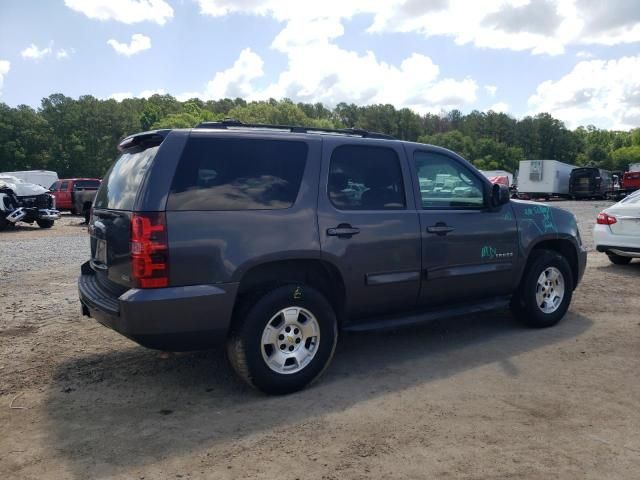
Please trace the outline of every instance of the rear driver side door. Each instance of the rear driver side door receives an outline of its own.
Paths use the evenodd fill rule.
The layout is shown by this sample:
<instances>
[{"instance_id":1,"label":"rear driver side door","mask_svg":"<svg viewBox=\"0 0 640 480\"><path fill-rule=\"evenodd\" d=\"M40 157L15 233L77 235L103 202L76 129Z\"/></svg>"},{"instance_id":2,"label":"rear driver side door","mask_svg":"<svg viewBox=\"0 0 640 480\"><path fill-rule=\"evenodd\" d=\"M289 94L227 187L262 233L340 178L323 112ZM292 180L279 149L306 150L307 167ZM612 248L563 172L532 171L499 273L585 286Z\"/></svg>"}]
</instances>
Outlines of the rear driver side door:
<instances>
[{"instance_id":1,"label":"rear driver side door","mask_svg":"<svg viewBox=\"0 0 640 480\"><path fill-rule=\"evenodd\" d=\"M395 313L415 308L420 285L421 254L420 249L420 229L411 186L411 179L401 142L389 142L380 144L354 139L347 145L342 139L324 138L323 143L323 160L318 205L318 219L322 256L338 268L345 283L348 316L357 322L359 318Z\"/></svg>"}]
</instances>

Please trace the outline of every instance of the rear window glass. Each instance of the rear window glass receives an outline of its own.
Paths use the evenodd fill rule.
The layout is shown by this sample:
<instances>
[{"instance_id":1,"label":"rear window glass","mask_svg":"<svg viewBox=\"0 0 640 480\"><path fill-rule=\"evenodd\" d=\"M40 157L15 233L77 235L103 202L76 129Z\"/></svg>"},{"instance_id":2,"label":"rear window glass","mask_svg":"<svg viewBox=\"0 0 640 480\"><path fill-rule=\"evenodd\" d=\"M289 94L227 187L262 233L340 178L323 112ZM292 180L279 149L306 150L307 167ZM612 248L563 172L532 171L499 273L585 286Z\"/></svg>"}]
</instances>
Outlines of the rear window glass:
<instances>
[{"instance_id":1,"label":"rear window glass","mask_svg":"<svg viewBox=\"0 0 640 480\"><path fill-rule=\"evenodd\" d=\"M307 155L307 146L304 142L275 140L196 137L189 140L179 164L173 183L167 206L167 210L243 210L282 209L291 207L296 200L303 174Z\"/></svg>"},{"instance_id":2,"label":"rear window glass","mask_svg":"<svg viewBox=\"0 0 640 480\"><path fill-rule=\"evenodd\" d=\"M159 146L142 150L138 149L133 149L122 154L115 163L105 177L100 186L95 199L95 208L104 208L118 210L132 210L139 187L153 159L157 153Z\"/></svg>"},{"instance_id":3,"label":"rear window glass","mask_svg":"<svg viewBox=\"0 0 640 480\"><path fill-rule=\"evenodd\" d=\"M79 180L74 182L74 187L73 185L74 190L85 189L96 189L100 186L100 182L97 180Z\"/></svg>"}]
</instances>

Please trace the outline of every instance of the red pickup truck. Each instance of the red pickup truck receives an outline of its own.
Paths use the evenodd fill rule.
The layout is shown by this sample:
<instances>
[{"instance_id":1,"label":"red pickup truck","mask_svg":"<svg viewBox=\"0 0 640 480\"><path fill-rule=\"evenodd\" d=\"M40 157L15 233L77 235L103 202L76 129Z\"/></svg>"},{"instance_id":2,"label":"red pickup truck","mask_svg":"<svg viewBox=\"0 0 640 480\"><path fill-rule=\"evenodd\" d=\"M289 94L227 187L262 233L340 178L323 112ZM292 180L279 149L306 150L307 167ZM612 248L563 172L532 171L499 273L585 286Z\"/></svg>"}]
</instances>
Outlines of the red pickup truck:
<instances>
[{"instance_id":1,"label":"red pickup truck","mask_svg":"<svg viewBox=\"0 0 640 480\"><path fill-rule=\"evenodd\" d=\"M94 178L72 178L70 179L60 179L52 185L51 191L56 200L56 208L59 210L68 210L75 214L84 214L89 211L96 193L100 185L101 180Z\"/></svg>"},{"instance_id":2,"label":"red pickup truck","mask_svg":"<svg viewBox=\"0 0 640 480\"><path fill-rule=\"evenodd\" d=\"M631 191L635 190L640 189L640 171L630 171L624 173L621 187L626 190Z\"/></svg>"}]
</instances>

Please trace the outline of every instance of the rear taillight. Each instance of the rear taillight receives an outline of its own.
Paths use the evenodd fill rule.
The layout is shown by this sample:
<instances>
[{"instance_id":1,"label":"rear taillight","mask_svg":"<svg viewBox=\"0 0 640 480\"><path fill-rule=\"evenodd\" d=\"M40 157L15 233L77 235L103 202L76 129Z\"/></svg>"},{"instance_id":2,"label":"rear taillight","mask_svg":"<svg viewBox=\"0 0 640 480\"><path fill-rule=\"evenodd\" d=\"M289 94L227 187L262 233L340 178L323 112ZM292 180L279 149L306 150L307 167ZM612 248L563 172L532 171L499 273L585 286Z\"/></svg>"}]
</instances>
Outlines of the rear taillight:
<instances>
[{"instance_id":1,"label":"rear taillight","mask_svg":"<svg viewBox=\"0 0 640 480\"><path fill-rule=\"evenodd\" d=\"M155 212L153 213L145 213L133 214L131 221L131 243L130 247L132 279L138 288L159 288L168 286L169 282L168 273L168 248L166 218L164 212Z\"/></svg>"},{"instance_id":2,"label":"rear taillight","mask_svg":"<svg viewBox=\"0 0 640 480\"><path fill-rule=\"evenodd\" d=\"M616 223L617 219L613 216L608 215L607 213L602 212L598 214L597 219L597 224L604 225L611 225Z\"/></svg>"}]
</instances>

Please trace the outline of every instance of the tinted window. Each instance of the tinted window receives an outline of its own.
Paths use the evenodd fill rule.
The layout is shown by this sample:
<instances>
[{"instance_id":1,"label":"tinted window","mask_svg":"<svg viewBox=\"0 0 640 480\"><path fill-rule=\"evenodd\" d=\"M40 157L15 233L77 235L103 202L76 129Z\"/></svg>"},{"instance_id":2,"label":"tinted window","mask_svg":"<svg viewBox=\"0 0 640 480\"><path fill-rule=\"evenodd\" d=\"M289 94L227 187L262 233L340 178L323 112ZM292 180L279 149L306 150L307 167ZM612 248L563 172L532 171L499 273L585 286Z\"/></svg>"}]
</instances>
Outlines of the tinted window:
<instances>
[{"instance_id":1,"label":"tinted window","mask_svg":"<svg viewBox=\"0 0 640 480\"><path fill-rule=\"evenodd\" d=\"M61 182L56 182L51 186L50 190L53 192L54 192L58 191L60 183Z\"/></svg>"},{"instance_id":2,"label":"tinted window","mask_svg":"<svg viewBox=\"0 0 640 480\"><path fill-rule=\"evenodd\" d=\"M68 181L64 181L61 183L60 190L63 191L67 191L68 187Z\"/></svg>"},{"instance_id":3,"label":"tinted window","mask_svg":"<svg viewBox=\"0 0 640 480\"><path fill-rule=\"evenodd\" d=\"M173 183L167 206L168 210L241 210L282 209L291 207L296 200L305 167L307 152L307 144L299 141L197 137L189 140L179 164Z\"/></svg>"},{"instance_id":4,"label":"tinted window","mask_svg":"<svg viewBox=\"0 0 640 480\"><path fill-rule=\"evenodd\" d=\"M392 149L376 147L347 145L336 148L332 154L329 174L328 189L329 198L335 207L342 210L378 210L405 209L405 197L401 169L397 154Z\"/></svg>"},{"instance_id":5,"label":"tinted window","mask_svg":"<svg viewBox=\"0 0 640 480\"><path fill-rule=\"evenodd\" d=\"M74 182L73 188L74 190L85 189L96 189L100 186L100 182L96 180L79 180Z\"/></svg>"},{"instance_id":6,"label":"tinted window","mask_svg":"<svg viewBox=\"0 0 640 480\"><path fill-rule=\"evenodd\" d=\"M480 207L484 206L483 189L483 184L465 165L445 156L439 154L423 152L415 152L414 159L420 187L422 208L449 208Z\"/></svg>"},{"instance_id":7,"label":"tinted window","mask_svg":"<svg viewBox=\"0 0 640 480\"><path fill-rule=\"evenodd\" d=\"M157 146L145 149L131 149L121 155L106 175L100 186L95 199L95 208L105 208L119 210L132 210L139 187L151 163L157 152L159 147Z\"/></svg>"}]
</instances>

